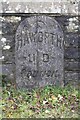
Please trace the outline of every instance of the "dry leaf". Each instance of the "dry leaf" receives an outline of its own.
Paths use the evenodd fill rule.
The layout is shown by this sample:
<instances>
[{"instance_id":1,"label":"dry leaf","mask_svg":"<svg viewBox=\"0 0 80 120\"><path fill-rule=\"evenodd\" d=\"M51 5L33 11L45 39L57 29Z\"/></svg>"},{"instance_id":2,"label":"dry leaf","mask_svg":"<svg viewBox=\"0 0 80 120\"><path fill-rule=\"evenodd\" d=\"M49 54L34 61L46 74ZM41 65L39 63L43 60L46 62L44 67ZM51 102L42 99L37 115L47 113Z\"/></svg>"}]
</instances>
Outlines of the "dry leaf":
<instances>
[{"instance_id":1,"label":"dry leaf","mask_svg":"<svg viewBox=\"0 0 80 120\"><path fill-rule=\"evenodd\" d=\"M58 98L53 95L51 96L52 100L58 100L56 99Z\"/></svg>"}]
</instances>

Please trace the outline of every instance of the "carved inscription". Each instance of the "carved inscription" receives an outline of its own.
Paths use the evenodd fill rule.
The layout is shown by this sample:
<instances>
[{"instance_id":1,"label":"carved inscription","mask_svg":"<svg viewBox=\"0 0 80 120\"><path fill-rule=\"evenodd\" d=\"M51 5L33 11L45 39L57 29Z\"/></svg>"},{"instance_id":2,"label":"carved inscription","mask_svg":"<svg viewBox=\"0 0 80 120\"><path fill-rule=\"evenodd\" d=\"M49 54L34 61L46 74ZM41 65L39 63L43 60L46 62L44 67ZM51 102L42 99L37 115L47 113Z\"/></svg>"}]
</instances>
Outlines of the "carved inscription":
<instances>
[{"instance_id":1,"label":"carved inscription","mask_svg":"<svg viewBox=\"0 0 80 120\"><path fill-rule=\"evenodd\" d=\"M31 86L35 87L36 86L42 86L44 82L44 85L49 84L63 84L63 60L64 56L63 43L63 33L61 28L57 22L52 18L44 16L35 16L33 17L27 18L21 22L16 32L16 36L15 38L16 42L15 45L16 71L16 80L18 84L19 87L24 86L26 87Z\"/></svg>"},{"instance_id":2,"label":"carved inscription","mask_svg":"<svg viewBox=\"0 0 80 120\"><path fill-rule=\"evenodd\" d=\"M24 35L23 33L21 37L23 38L19 39L19 40L17 44L17 50L18 50L22 47L23 47L27 44L36 43L40 42L44 42L45 44L49 42L53 45L56 45L54 46L62 48L63 46L63 40L62 36L51 33L45 33L47 32L44 33L40 32L36 34L34 33L26 33L26 37L24 41L23 36ZM25 30L24 32L26 32ZM27 32L29 32L28 30Z\"/></svg>"}]
</instances>

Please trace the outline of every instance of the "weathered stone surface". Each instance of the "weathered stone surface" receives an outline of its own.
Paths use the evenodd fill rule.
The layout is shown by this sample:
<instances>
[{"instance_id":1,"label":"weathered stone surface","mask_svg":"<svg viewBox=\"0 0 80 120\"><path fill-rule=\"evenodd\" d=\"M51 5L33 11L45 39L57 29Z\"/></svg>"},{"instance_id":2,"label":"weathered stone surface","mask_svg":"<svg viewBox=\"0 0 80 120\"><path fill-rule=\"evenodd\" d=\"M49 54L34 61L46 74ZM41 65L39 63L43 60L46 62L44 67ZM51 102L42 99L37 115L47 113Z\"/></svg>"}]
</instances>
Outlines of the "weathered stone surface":
<instances>
[{"instance_id":1,"label":"weathered stone surface","mask_svg":"<svg viewBox=\"0 0 80 120\"><path fill-rule=\"evenodd\" d=\"M72 34L74 33L69 34L69 33L65 35L65 47L71 47L69 46L74 47L79 47L80 46L80 42L78 34Z\"/></svg>"},{"instance_id":2,"label":"weathered stone surface","mask_svg":"<svg viewBox=\"0 0 80 120\"><path fill-rule=\"evenodd\" d=\"M80 62L76 62L67 60L64 62L64 69L66 69L67 71L71 71L69 70L74 71L80 71Z\"/></svg>"},{"instance_id":3,"label":"weathered stone surface","mask_svg":"<svg viewBox=\"0 0 80 120\"><path fill-rule=\"evenodd\" d=\"M12 35L8 34L10 35L3 34L5 35L2 35L0 39L5 38L7 40L4 42L8 43L12 43L15 42L15 35L14 34Z\"/></svg>"},{"instance_id":4,"label":"weathered stone surface","mask_svg":"<svg viewBox=\"0 0 80 120\"><path fill-rule=\"evenodd\" d=\"M58 22L61 27L63 31L64 37L64 72L66 72L66 74L64 74L64 80L66 80L66 83L71 81L77 83L78 83L77 79L79 75L78 74L77 72L80 72L80 67L78 66L80 66L78 62L79 62L80 54L80 39L79 41L80 37L79 32L74 32L73 29L72 29L74 27L69 25L71 24L70 21L71 23L72 21L72 25L76 24L76 26L75 26L78 31L79 26L77 25L79 21L80 21L80 17L73 15L72 17L69 13L69 15L55 14L50 13L48 14L46 13L45 15L48 16L52 17L54 20L54 17L57 22ZM25 13L23 14L19 13L13 14L12 13L6 14L7 13L3 14L3 18L1 15L0 18L0 23L3 22L4 26L3 27L3 33L2 33L1 28L2 30L2 24L0 24L0 31L0 35L2 34L4 35L0 36L0 39L1 39L0 43L1 47L0 45L0 50L3 48L1 48L3 44L2 42L1 44L2 38L5 38L6 40L6 42L4 42L4 45L10 45L10 49L2 50L3 52L4 53L0 55L0 63L1 65L1 61L5 66L4 70L6 70L6 68L10 68L6 66L13 64L15 62L15 58L13 53L16 51L14 49L15 45L15 38L14 38L17 27L21 21L24 21L25 19L26 18L34 16L44 15L44 14L45 13L41 14L35 14L37 13L31 14L30 13L26 14ZM2 75L3 73L9 76L9 74L11 74L11 72L9 73L10 72L3 72ZM44 57L48 58L47 54L46 56L45 54ZM7 25L9 25L10 28L8 29ZM27 37L22 37L25 39L27 39ZM27 56L30 57L31 57L31 61L32 60L32 56ZM71 32L70 32L69 28L70 29L73 31ZM38 35L41 36L41 33ZM14 65L11 66L14 67ZM24 57L25 59L25 54ZM68 27L69 29L67 29ZM8 69L7 71L9 71ZM35 71L34 73L36 73ZM33 35L34 37L34 34ZM41 38L40 39L41 41ZM15 72L15 69L14 70ZM80 77L79 78L80 80Z\"/></svg>"},{"instance_id":5,"label":"weathered stone surface","mask_svg":"<svg viewBox=\"0 0 80 120\"><path fill-rule=\"evenodd\" d=\"M2 34L5 34L10 35L15 33L17 28L18 22L17 24L14 22L10 22L6 20L6 19L5 17L5 21L2 22Z\"/></svg>"},{"instance_id":6,"label":"weathered stone surface","mask_svg":"<svg viewBox=\"0 0 80 120\"><path fill-rule=\"evenodd\" d=\"M69 71L65 71L65 85L70 84L70 83L74 85L76 85L80 84L80 73L78 72Z\"/></svg>"},{"instance_id":7,"label":"weathered stone surface","mask_svg":"<svg viewBox=\"0 0 80 120\"><path fill-rule=\"evenodd\" d=\"M2 51L2 54L4 57L3 63L14 63L15 62L14 58L15 58L14 52L10 52L9 50L6 50Z\"/></svg>"},{"instance_id":8,"label":"weathered stone surface","mask_svg":"<svg viewBox=\"0 0 80 120\"><path fill-rule=\"evenodd\" d=\"M12 64L2 64L4 65L0 65L0 70L2 66L2 71L3 75L11 76L9 75L13 74L14 68Z\"/></svg>"},{"instance_id":9,"label":"weathered stone surface","mask_svg":"<svg viewBox=\"0 0 80 120\"><path fill-rule=\"evenodd\" d=\"M15 39L16 41L15 45L16 63L16 80L19 87L23 87L30 88L38 86L44 86L48 84L61 85L63 85L63 69L64 63L63 65L64 60L63 59L64 55L63 44L63 33L61 28L54 18L49 17L45 16L33 16L35 17L26 18L26 19L22 21L17 30Z\"/></svg>"},{"instance_id":10,"label":"weathered stone surface","mask_svg":"<svg viewBox=\"0 0 80 120\"><path fill-rule=\"evenodd\" d=\"M5 84L9 82L10 84L10 82L15 83L14 72L15 69L13 64L5 64L1 65L0 63L0 75L6 76L4 77L6 78L2 78L2 82L5 82Z\"/></svg>"},{"instance_id":11,"label":"weathered stone surface","mask_svg":"<svg viewBox=\"0 0 80 120\"><path fill-rule=\"evenodd\" d=\"M14 0L12 3L12 0L7 0L9 1L2 2L2 12L7 13L12 13L10 12L14 13L18 12L17 13L25 12L23 13L56 13L60 14L58 13L65 14L78 14L78 5L79 1L77 0L76 1L72 0L64 0L66 1L61 0L57 1L51 0L43 1L45 0L34 1L36 0L32 1L34 0L24 0L26 1L22 0L24 1L18 0L16 3L16 0Z\"/></svg>"},{"instance_id":12,"label":"weathered stone surface","mask_svg":"<svg viewBox=\"0 0 80 120\"><path fill-rule=\"evenodd\" d=\"M79 51L80 52L78 48L72 48L74 47L71 48L70 46L69 48L65 48L65 52L64 57L67 59L71 59L71 58L75 59L79 59L80 58L79 53L80 55Z\"/></svg>"}]
</instances>

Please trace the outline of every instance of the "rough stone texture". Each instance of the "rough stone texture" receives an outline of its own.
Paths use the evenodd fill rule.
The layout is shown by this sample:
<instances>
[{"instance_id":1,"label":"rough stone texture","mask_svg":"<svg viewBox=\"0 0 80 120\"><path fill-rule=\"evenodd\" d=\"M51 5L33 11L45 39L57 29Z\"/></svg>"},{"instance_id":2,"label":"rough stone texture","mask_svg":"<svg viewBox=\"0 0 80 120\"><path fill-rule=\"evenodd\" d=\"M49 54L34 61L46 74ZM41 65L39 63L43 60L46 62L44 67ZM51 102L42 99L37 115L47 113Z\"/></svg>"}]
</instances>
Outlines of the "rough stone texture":
<instances>
[{"instance_id":1,"label":"rough stone texture","mask_svg":"<svg viewBox=\"0 0 80 120\"><path fill-rule=\"evenodd\" d=\"M16 31L17 27L15 24L17 23L10 22L8 21L9 22L5 21L3 22L2 23L2 33L5 34L12 34Z\"/></svg>"},{"instance_id":2,"label":"rough stone texture","mask_svg":"<svg viewBox=\"0 0 80 120\"><path fill-rule=\"evenodd\" d=\"M69 0L64 1L62 0L58 2L35 2L32 3L28 2L11 2L7 1L2 4L2 8L0 12L4 14L1 15L4 17L0 17L0 23L3 22L3 28L1 23L0 25L0 34L2 37L0 36L0 39L5 38L6 38L6 42L4 42L0 41L1 46L0 51L2 48L3 53L0 57L0 65L3 60L3 62L4 70L9 69L5 72L2 73L6 74L5 73L9 76L12 74L14 74L15 69L13 70L12 71L10 67L6 67L12 64L13 69L14 68L15 58L13 52L15 52L15 36L16 30L20 23L20 22L26 18L37 15L42 15L41 13L54 19L58 22L62 29L64 34L64 83L66 84L70 82L71 81L73 82L74 80L74 85L78 83L80 79L80 73L79 75L80 69L79 70L80 62L79 64L80 52L80 37L79 33L80 17L77 15L80 14L79 6L80 4L79 0ZM7 49L6 52L3 48L7 45L10 45L10 49ZM21 12L27 13L29 14L21 14ZM8 74L10 70L11 71L10 74ZM11 56L12 53L12 58ZM8 54L9 52L9 56ZM30 14L31 13L33 14ZM41 14L38 14L39 13Z\"/></svg>"},{"instance_id":3,"label":"rough stone texture","mask_svg":"<svg viewBox=\"0 0 80 120\"><path fill-rule=\"evenodd\" d=\"M69 71L71 70L74 71L80 71L80 62L74 61L66 60L64 64L64 68Z\"/></svg>"},{"instance_id":4,"label":"rough stone texture","mask_svg":"<svg viewBox=\"0 0 80 120\"><path fill-rule=\"evenodd\" d=\"M2 67L2 71L3 75L11 75L13 71L13 68L12 64L4 64ZM1 68L1 64L0 66ZM6 69L5 70L5 68L6 68Z\"/></svg>"},{"instance_id":5,"label":"rough stone texture","mask_svg":"<svg viewBox=\"0 0 80 120\"><path fill-rule=\"evenodd\" d=\"M67 33L69 34L66 34L65 39L65 47L69 47L69 46L73 47L77 47L77 49L79 45L80 46L79 36L76 34L70 33L72 34Z\"/></svg>"},{"instance_id":6,"label":"rough stone texture","mask_svg":"<svg viewBox=\"0 0 80 120\"><path fill-rule=\"evenodd\" d=\"M10 52L9 50L6 50L2 51L3 56L5 56L5 57L3 61L4 64L4 62L7 63L13 63L14 61L14 56L15 56L14 52Z\"/></svg>"},{"instance_id":7,"label":"rough stone texture","mask_svg":"<svg viewBox=\"0 0 80 120\"><path fill-rule=\"evenodd\" d=\"M71 48L65 48L65 53L64 57L67 59L72 59L70 58L77 59L78 60L80 56L79 57L80 52L79 54L80 50L79 48L75 48L71 47L73 48L69 47Z\"/></svg>"},{"instance_id":8,"label":"rough stone texture","mask_svg":"<svg viewBox=\"0 0 80 120\"><path fill-rule=\"evenodd\" d=\"M65 82L65 87L67 84L75 86L77 85L78 87L80 84L80 73L76 71L74 71L70 70L72 71L65 71L65 76L64 74L65 78L64 76Z\"/></svg>"},{"instance_id":9,"label":"rough stone texture","mask_svg":"<svg viewBox=\"0 0 80 120\"><path fill-rule=\"evenodd\" d=\"M63 72L64 62L63 57L64 59L63 41L63 33L61 28L57 22L58 21L56 21L50 17L42 15L43 16L36 16L28 18L22 21L18 28L16 32L15 45L16 51L15 49L16 55L16 80L19 87L23 87L23 86L27 88L30 87L28 88L39 86L44 86L48 84L60 85L63 86Z\"/></svg>"},{"instance_id":10,"label":"rough stone texture","mask_svg":"<svg viewBox=\"0 0 80 120\"><path fill-rule=\"evenodd\" d=\"M69 83L75 86L76 85L80 85L80 73L78 72L69 71L65 71L65 85L69 84Z\"/></svg>"},{"instance_id":11,"label":"rough stone texture","mask_svg":"<svg viewBox=\"0 0 80 120\"><path fill-rule=\"evenodd\" d=\"M76 77L74 78L74 82L76 78L78 81L78 76L77 71L80 71L79 68L79 62L78 64L79 58L79 44L78 44L79 42L78 37L79 37L77 33L77 31L74 35L75 30L74 32L67 32L67 28L66 30L65 28L67 24L68 26L68 21L69 17L61 17L63 16L59 17L58 16L56 17L57 16L51 18L55 19L54 18L58 21L61 26L64 33L64 51L65 49L64 54L65 52L64 56L65 56L64 62L65 60L64 65L64 71L68 71L67 72L67 74L65 74L63 75L66 76L68 74L69 77L69 81L67 79L67 77L65 77L65 84L67 82L69 82L71 80L73 80L72 74L73 76L75 72L76 73ZM3 54L5 57L3 61L4 64L5 62L8 66L8 62L10 65L10 63L14 63L15 61L15 59L13 59L14 58L13 53L15 51L14 48L15 39L15 35L14 31L11 35L9 35L8 31L6 34L3 34L2 38L6 38L6 44L10 45L11 47L12 45L12 49L6 50L8 51L3 50ZM14 28L17 28L18 24L19 26L20 20L17 19L17 20L14 25L15 25L15 27L13 25L12 28L13 30L13 26ZM12 22L14 22L11 17L5 17L5 21ZM7 72L9 73L8 71L11 71L10 67L8 67L8 70ZM26 17L22 17L23 22L25 18ZM16 20L16 17L13 18ZM72 72L72 73L70 72L71 70ZM51 16L53 15L48 15ZM5 68L6 70L6 65ZM30 16L29 14L28 16ZM5 29L4 27L3 29ZM65 29L66 31L64 31ZM69 74L68 72L69 70ZM12 58L11 57L12 55Z\"/></svg>"},{"instance_id":12,"label":"rough stone texture","mask_svg":"<svg viewBox=\"0 0 80 120\"><path fill-rule=\"evenodd\" d=\"M22 13L20 12L24 13L22 12L27 13L54 13L69 14L78 14L78 8L79 0L74 0L76 1L72 0L63 0L65 1L61 0L57 1L52 0L52 1L47 0L46 2L44 1L39 2L41 1L34 2L36 1L29 2L31 1L28 0L24 1L24 0L20 2L17 1L17 2L14 0L15 1L9 0L5 2L2 2L2 12L7 13L12 13L10 12L15 13Z\"/></svg>"}]
</instances>

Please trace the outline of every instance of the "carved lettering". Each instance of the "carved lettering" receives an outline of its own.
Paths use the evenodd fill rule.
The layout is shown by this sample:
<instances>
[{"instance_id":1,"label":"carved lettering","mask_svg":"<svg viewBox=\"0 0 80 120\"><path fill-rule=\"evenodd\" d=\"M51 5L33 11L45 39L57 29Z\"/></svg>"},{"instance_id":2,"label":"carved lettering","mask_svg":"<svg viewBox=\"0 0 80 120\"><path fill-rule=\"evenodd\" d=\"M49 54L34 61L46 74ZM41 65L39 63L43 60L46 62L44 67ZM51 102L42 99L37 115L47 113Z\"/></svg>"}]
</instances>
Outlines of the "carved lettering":
<instances>
[{"instance_id":1,"label":"carved lettering","mask_svg":"<svg viewBox=\"0 0 80 120\"><path fill-rule=\"evenodd\" d=\"M43 40L43 34L44 33L40 32L38 34L38 42L42 42Z\"/></svg>"},{"instance_id":2,"label":"carved lettering","mask_svg":"<svg viewBox=\"0 0 80 120\"><path fill-rule=\"evenodd\" d=\"M48 62L49 60L49 55L47 54L43 54L43 62Z\"/></svg>"},{"instance_id":3,"label":"carved lettering","mask_svg":"<svg viewBox=\"0 0 80 120\"><path fill-rule=\"evenodd\" d=\"M25 73L25 70L26 72L26 75L29 79L29 76L36 77L39 75L41 75L41 77L45 76L46 75L48 77L53 77L53 75L56 75L54 71L55 70L50 70L42 71L34 70L30 71L26 71L25 69L23 71L22 69L22 74L24 72Z\"/></svg>"},{"instance_id":4,"label":"carved lettering","mask_svg":"<svg viewBox=\"0 0 80 120\"><path fill-rule=\"evenodd\" d=\"M37 70L33 70L32 72L32 76L35 77L38 75L38 71Z\"/></svg>"},{"instance_id":5,"label":"carved lettering","mask_svg":"<svg viewBox=\"0 0 80 120\"><path fill-rule=\"evenodd\" d=\"M22 41L18 41L18 48L19 50L22 46Z\"/></svg>"},{"instance_id":6,"label":"carved lettering","mask_svg":"<svg viewBox=\"0 0 80 120\"><path fill-rule=\"evenodd\" d=\"M55 34L50 33L52 44L53 46L55 38Z\"/></svg>"},{"instance_id":7,"label":"carved lettering","mask_svg":"<svg viewBox=\"0 0 80 120\"><path fill-rule=\"evenodd\" d=\"M56 46L61 48L62 45L63 45L63 40L62 40L62 37L53 33L48 33L48 32L43 33L43 32L39 32L39 33L33 33L31 32L31 33L29 31L26 33L26 37L24 39L22 34L22 39L20 38L17 45L17 48L19 49L27 44L30 44L33 43L33 42L36 43L36 42L43 42L44 41L45 43L48 43L50 40L52 45L56 45ZM38 36L38 37L37 37ZM45 40L45 41L44 40Z\"/></svg>"},{"instance_id":8,"label":"carved lettering","mask_svg":"<svg viewBox=\"0 0 80 120\"><path fill-rule=\"evenodd\" d=\"M35 54L30 54L28 55L29 61L30 62L31 62L35 61L36 57Z\"/></svg>"},{"instance_id":9,"label":"carved lettering","mask_svg":"<svg viewBox=\"0 0 80 120\"><path fill-rule=\"evenodd\" d=\"M46 74L47 74L47 77L51 76L51 70L48 70Z\"/></svg>"},{"instance_id":10,"label":"carved lettering","mask_svg":"<svg viewBox=\"0 0 80 120\"><path fill-rule=\"evenodd\" d=\"M37 86L45 84L45 85L49 83L49 84L56 83L56 81L61 80L62 82L63 78L63 61L64 57L63 44L63 33L61 28L55 19L44 15L38 16L37 15L33 17L28 17L20 23L19 27L17 29L15 37L16 38L15 40L16 42L15 47L16 55L15 53L16 63L16 72L17 70L16 78L17 84L18 82L20 86L24 86L23 85L27 86L26 89L29 85L31 89L32 86ZM57 70L59 71L56 71Z\"/></svg>"}]
</instances>

